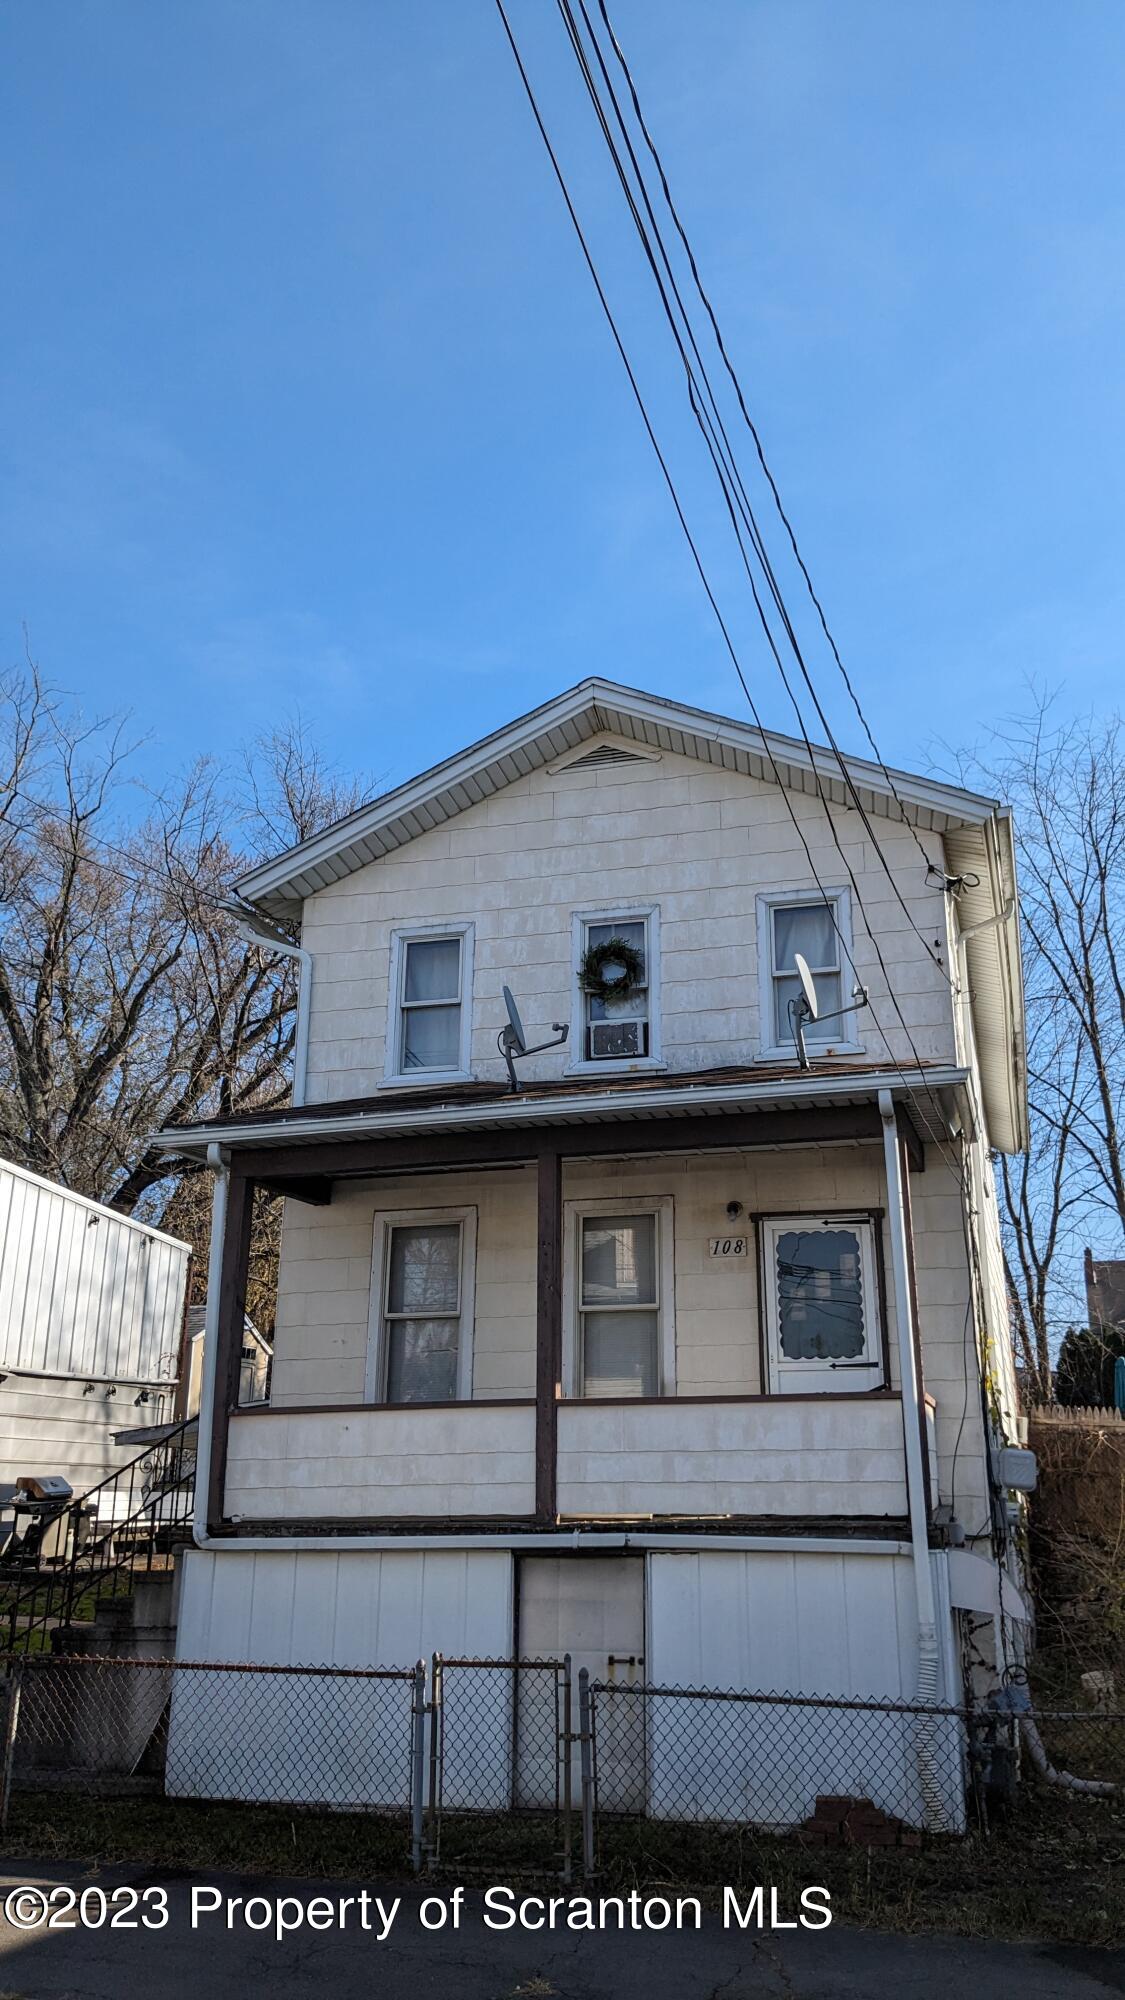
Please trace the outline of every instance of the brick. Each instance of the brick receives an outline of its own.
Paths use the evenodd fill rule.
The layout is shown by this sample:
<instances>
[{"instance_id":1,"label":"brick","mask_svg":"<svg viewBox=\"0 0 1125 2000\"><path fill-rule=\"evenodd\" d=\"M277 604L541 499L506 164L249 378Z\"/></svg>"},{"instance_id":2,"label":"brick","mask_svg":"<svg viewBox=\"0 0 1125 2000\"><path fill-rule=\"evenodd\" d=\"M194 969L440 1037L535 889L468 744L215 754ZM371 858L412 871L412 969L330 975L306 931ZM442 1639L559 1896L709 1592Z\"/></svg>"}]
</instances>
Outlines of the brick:
<instances>
[{"instance_id":1,"label":"brick","mask_svg":"<svg viewBox=\"0 0 1125 2000\"><path fill-rule=\"evenodd\" d=\"M894 1847L897 1843L897 1832L893 1825L876 1826L865 1824L855 1828L848 1824L845 1829L845 1835L851 1844L863 1847Z\"/></svg>"}]
</instances>

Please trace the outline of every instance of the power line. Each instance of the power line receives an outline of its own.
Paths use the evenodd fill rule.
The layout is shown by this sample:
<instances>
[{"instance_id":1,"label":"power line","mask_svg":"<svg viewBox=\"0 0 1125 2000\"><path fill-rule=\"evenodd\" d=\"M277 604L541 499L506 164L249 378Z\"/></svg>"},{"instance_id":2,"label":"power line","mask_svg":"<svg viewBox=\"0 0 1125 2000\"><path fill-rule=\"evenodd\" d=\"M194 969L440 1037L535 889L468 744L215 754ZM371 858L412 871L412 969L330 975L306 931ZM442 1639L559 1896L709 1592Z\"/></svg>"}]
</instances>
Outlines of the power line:
<instances>
[{"instance_id":1,"label":"power line","mask_svg":"<svg viewBox=\"0 0 1125 2000\"><path fill-rule=\"evenodd\" d=\"M201 902L221 912L226 906L223 898L209 893L192 880L185 867L182 881L177 883L174 877L100 835L88 833L83 829L85 838L96 846L129 862L131 868L140 869L153 880L174 891L186 889ZM93 855L79 856L114 878L140 890L151 885L136 875L114 867ZM26 793L19 793L19 799L24 806L59 824L66 815L59 809Z\"/></svg>"},{"instance_id":2,"label":"power line","mask_svg":"<svg viewBox=\"0 0 1125 2000\"><path fill-rule=\"evenodd\" d=\"M690 405L716 471L759 615L808 752L813 755L797 699L774 644L757 593L736 514L740 514L795 659L840 772L846 795L850 797L901 909L928 956L952 989L954 984L939 954L916 920L903 895L896 871L891 867L813 682L737 463L736 456L659 227L626 122L584 1L578 3L661 259L711 409L701 407L691 366L648 235L629 182L568 0L556 0L656 286L685 371ZM930 871L933 867L913 827L915 842Z\"/></svg>"},{"instance_id":3,"label":"power line","mask_svg":"<svg viewBox=\"0 0 1125 2000\"><path fill-rule=\"evenodd\" d=\"M738 404L812 603L867 740L900 811L901 821L909 830L921 857L930 867L929 859L874 737L816 591L764 451L761 438L746 403L739 376L729 356L716 312L703 283L688 234L675 204L662 158L649 130L632 74L609 16L605 0L598 0L599 10L612 47L627 84L637 122L660 179L663 195L684 249L695 285L710 322L720 355L734 389Z\"/></svg>"},{"instance_id":4,"label":"power line","mask_svg":"<svg viewBox=\"0 0 1125 2000\"><path fill-rule=\"evenodd\" d=\"M857 878L838 835L830 800L824 791L815 753L804 724L804 719L786 673L752 574L737 520L736 508L731 495L731 480L722 451L715 439L715 427L707 419L705 410L701 407L692 367L684 346L642 222L606 117L568 4L568 0L557 0L562 15L658 289L665 312L687 377L689 402L711 456L746 571L757 614L786 691L794 709L801 735L808 753L816 790L822 805L836 850L849 878L851 887L864 920L870 941L888 990L889 998L921 1074L924 1068L919 1052L915 1044L891 981L891 978L861 893ZM783 619L794 651L803 675L816 702L818 712L827 729L827 720L818 701L816 700L815 689L800 653L800 649L745 495L745 489L742 489L751 537L772 593ZM850 773L833 738L833 750L848 786L854 795L866 827L869 832L900 903L915 930L918 931L911 912L907 907L852 783ZM815 879L845 957L847 956L847 942L842 934L834 908L813 865L807 842L805 842L787 795L785 802L800 838ZM687 312L675 282L675 279L654 217L652 218L654 231L668 275L688 332L688 336L697 357L699 353ZM641 189L642 196L651 217L652 212L640 171L622 119L618 102L598 51L602 73L605 78L618 117L618 122L622 125L624 137ZM714 409L719 432L733 465L733 453L701 357L699 357L700 372L704 380ZM734 655L725 626L724 636L731 651L736 670L748 702L750 703L751 710L761 730L762 723L755 707L743 671ZM604 292L599 283L598 289L620 349L624 357L623 345L605 300ZM940 1123L942 1111L928 1083L923 1084ZM651 426L648 420L635 380L633 380L633 387L645 418L650 437L656 445ZM557 177L560 179L565 196L567 192L555 155L547 142ZM925 1123L932 1138L939 1147L943 1143L923 1115L923 1123ZM885 1034L876 1016L876 1024L889 1052L893 1056ZM593 263L579 229L580 241L582 241L588 264ZM775 778L780 783L780 777L773 759L770 759ZM952 991L952 983L943 967L940 968ZM521 65L526 88L530 93L530 85ZM578 227L572 204L567 199L577 229ZM737 466L734 465L734 477L737 489L738 484ZM583 15L589 29L589 18L583 5ZM661 460L663 470L671 486L667 468ZM542 118L537 121L546 139ZM683 523L683 513L677 502L677 510ZM691 544L698 566L701 567L694 546ZM950 1168L960 1180L959 1168ZM912 1095L916 1108L921 1111L917 1098ZM593 273L596 283L598 282L596 272ZM513 39L509 28L509 41ZM533 109L537 110L533 99ZM675 498L674 488L671 489ZM714 605L714 598L710 593Z\"/></svg>"},{"instance_id":5,"label":"power line","mask_svg":"<svg viewBox=\"0 0 1125 2000\"><path fill-rule=\"evenodd\" d=\"M689 526L672 476L662 451L558 159L502 0L495 2L532 114L561 192L601 306L611 332L680 525L737 676L762 739L764 753L804 853L811 873L846 955L847 942L839 928L834 907L817 870L805 833L795 812L737 652ZM872 1015L896 1071L923 1124L961 1188L965 1184L958 1164L949 1158L940 1135L931 1126L872 1007ZM944 1114L924 1074L924 1065L904 1019L856 884L856 895L888 987L888 992L918 1066L919 1077L940 1120ZM828 802L820 790L835 839L836 835Z\"/></svg>"}]
</instances>

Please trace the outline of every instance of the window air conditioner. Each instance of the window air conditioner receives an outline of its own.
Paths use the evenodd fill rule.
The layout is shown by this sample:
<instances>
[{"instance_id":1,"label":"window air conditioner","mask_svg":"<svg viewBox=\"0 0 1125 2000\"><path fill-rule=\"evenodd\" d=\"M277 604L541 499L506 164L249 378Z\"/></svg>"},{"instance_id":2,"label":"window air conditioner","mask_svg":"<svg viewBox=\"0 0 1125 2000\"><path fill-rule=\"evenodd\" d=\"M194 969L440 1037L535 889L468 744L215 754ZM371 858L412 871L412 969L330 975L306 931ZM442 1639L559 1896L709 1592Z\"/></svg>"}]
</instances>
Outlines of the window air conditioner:
<instances>
[{"instance_id":1,"label":"window air conditioner","mask_svg":"<svg viewBox=\"0 0 1125 2000\"><path fill-rule=\"evenodd\" d=\"M590 1059L618 1058L625 1059L645 1056L647 1040L647 1022L635 1020L605 1021L590 1024Z\"/></svg>"}]
</instances>

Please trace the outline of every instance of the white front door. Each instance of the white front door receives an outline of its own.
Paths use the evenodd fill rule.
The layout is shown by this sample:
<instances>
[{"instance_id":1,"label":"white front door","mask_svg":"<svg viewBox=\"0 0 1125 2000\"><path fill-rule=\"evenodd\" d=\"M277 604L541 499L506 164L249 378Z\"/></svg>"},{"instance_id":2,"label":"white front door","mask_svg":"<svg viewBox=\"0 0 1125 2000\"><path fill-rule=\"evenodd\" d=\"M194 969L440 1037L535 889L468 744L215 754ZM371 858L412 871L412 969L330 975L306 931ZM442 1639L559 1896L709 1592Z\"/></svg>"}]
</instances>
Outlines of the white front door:
<instances>
[{"instance_id":1,"label":"white front door","mask_svg":"<svg viewBox=\"0 0 1125 2000\"><path fill-rule=\"evenodd\" d=\"M573 1697L572 1732L579 1732L578 1675L586 1667L592 1680L629 1686L644 1681L644 1560L640 1557L530 1557L520 1561L518 1652L522 1660L571 1656ZM606 1696L597 1710L599 1786L606 1803L618 1810L643 1811L645 1798L644 1699L626 1695L617 1700ZM524 1671L517 1696L517 1798L522 1805L553 1805L556 1781L554 1744L551 1739L546 1678ZM579 1746L573 1745L571 1763L572 1796L576 1807L581 1799Z\"/></svg>"},{"instance_id":2,"label":"white front door","mask_svg":"<svg viewBox=\"0 0 1125 2000\"><path fill-rule=\"evenodd\" d=\"M873 1220L867 1216L807 1214L765 1218L762 1224L762 1279L766 1326L769 1387L774 1393L856 1393L884 1387L885 1373Z\"/></svg>"}]
</instances>

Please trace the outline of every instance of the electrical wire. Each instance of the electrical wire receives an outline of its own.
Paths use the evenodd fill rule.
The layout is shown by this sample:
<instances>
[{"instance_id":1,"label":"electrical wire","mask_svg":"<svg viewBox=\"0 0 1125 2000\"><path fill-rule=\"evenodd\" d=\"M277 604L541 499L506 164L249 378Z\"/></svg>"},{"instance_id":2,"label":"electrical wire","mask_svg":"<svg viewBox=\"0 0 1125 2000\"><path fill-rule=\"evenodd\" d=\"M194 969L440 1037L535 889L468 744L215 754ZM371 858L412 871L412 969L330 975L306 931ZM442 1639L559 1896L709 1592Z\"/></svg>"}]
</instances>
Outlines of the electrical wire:
<instances>
[{"instance_id":1,"label":"electrical wire","mask_svg":"<svg viewBox=\"0 0 1125 2000\"><path fill-rule=\"evenodd\" d=\"M899 808L902 823L907 827L923 860L930 865L928 856L877 744L824 612L764 451L760 435L748 408L741 383L726 346L718 317L703 283L693 248L675 202L663 161L647 124L633 76L609 16L605 0L598 0L599 10L616 59L625 77L637 122L656 169L667 206L684 249L694 283L709 320L720 355L735 392L741 414L752 439L757 457L822 629L876 761Z\"/></svg>"},{"instance_id":2,"label":"electrical wire","mask_svg":"<svg viewBox=\"0 0 1125 2000\"><path fill-rule=\"evenodd\" d=\"M764 753L816 885L846 954L847 942L839 928L834 905L817 870L809 844L793 805L728 627L701 558L590 249L502 0L495 2L532 114L556 179L588 269L686 541L733 666L762 739ZM919 1081L930 1100L939 1124L945 1119L941 1106L925 1075L925 1066L903 1015L851 866L841 848L829 804L820 782L817 763L806 734L817 790L826 810L833 839L844 861L893 1005L916 1063ZM958 1163L950 1156L938 1129L932 1124L898 1060L873 1006L872 1014L891 1063L926 1132L959 1185L964 1185ZM778 656L755 589L755 601L773 652Z\"/></svg>"},{"instance_id":3,"label":"electrical wire","mask_svg":"<svg viewBox=\"0 0 1125 2000\"><path fill-rule=\"evenodd\" d=\"M667 280L667 290L625 171L569 1L556 1L648 262L686 374L690 403L721 483L741 555L757 602L757 594L736 515L740 515L841 777L895 897L924 950L950 986L955 985L939 954L919 925L903 894L897 873L888 860L813 682L737 463L736 457L653 208L627 125L584 0L577 0L615 118L622 137ZM708 408L700 405L694 373L668 299L671 290L706 393ZM771 648L807 748L812 753L797 700L771 638ZM927 880L934 867L912 826L916 844L927 865ZM886 767L882 766L894 796L899 798ZM765 624L764 612L758 603L759 619Z\"/></svg>"}]
</instances>

